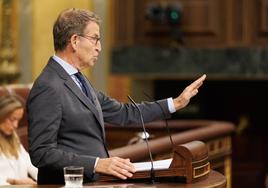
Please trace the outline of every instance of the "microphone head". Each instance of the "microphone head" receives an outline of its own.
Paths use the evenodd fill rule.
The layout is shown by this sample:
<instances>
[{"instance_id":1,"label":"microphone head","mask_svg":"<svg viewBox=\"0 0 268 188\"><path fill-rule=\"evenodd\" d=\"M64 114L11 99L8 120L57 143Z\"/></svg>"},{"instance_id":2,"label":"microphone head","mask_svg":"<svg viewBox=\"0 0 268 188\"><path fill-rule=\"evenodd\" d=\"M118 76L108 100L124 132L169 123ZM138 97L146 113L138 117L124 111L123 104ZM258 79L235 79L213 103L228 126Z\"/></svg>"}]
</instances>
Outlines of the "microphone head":
<instances>
[{"instance_id":1,"label":"microphone head","mask_svg":"<svg viewBox=\"0 0 268 188\"><path fill-rule=\"evenodd\" d=\"M150 134L146 131L147 132L141 132L137 134L137 136L144 140L147 138L148 140L150 138Z\"/></svg>"}]
</instances>

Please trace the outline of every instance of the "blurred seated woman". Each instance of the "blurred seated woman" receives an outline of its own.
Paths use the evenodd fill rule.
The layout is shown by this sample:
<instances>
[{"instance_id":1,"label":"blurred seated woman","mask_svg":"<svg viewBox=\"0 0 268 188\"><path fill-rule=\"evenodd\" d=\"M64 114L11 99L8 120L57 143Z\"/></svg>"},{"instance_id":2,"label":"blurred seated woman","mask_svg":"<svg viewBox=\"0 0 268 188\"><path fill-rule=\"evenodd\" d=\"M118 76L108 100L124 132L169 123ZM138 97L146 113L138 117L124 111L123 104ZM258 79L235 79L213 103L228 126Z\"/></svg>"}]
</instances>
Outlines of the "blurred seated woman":
<instances>
[{"instance_id":1,"label":"blurred seated woman","mask_svg":"<svg viewBox=\"0 0 268 188\"><path fill-rule=\"evenodd\" d=\"M13 96L0 96L0 185L6 185L13 184L11 185L26 184L36 184L37 174L37 169L31 163L29 155L21 143L19 138L15 131L18 127L19 122L23 116L24 110L22 103L18 99Z\"/></svg>"}]
</instances>

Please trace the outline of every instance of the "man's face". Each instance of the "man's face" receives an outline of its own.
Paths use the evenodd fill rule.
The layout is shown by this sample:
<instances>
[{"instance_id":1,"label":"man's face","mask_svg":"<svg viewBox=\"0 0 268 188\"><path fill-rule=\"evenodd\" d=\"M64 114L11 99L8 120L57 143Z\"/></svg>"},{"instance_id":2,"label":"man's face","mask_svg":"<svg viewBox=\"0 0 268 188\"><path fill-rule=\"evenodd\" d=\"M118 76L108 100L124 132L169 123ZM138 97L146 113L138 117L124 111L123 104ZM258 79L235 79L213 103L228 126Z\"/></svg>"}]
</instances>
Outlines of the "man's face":
<instances>
[{"instance_id":1,"label":"man's face","mask_svg":"<svg viewBox=\"0 0 268 188\"><path fill-rule=\"evenodd\" d=\"M99 25L94 22L90 22L86 27L83 34L82 34L78 36L77 53L78 62L77 67L80 71L81 70L88 67L93 67L97 61L99 54L101 50L100 35Z\"/></svg>"}]
</instances>

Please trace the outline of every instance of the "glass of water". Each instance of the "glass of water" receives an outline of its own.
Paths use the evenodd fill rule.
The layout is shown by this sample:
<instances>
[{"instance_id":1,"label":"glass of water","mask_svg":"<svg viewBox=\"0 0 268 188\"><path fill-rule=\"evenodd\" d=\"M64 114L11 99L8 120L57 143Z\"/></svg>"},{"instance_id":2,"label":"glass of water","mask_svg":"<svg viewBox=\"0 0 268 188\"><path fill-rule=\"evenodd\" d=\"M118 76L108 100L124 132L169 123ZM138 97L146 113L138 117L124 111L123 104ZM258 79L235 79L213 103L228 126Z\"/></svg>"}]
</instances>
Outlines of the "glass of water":
<instances>
[{"instance_id":1,"label":"glass of water","mask_svg":"<svg viewBox=\"0 0 268 188\"><path fill-rule=\"evenodd\" d=\"M66 166L68 167L64 167L64 175L65 183L65 187L70 188L82 188L83 186L83 181L84 167L76 166Z\"/></svg>"}]
</instances>

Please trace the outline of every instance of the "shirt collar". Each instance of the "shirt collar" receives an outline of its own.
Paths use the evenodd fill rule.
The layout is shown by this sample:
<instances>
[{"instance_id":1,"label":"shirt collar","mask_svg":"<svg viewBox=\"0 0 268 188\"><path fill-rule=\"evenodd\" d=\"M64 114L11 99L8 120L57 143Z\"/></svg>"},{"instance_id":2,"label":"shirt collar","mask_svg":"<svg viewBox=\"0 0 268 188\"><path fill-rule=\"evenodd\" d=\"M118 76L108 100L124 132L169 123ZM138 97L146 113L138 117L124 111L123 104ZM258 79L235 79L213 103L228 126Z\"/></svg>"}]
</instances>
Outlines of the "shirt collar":
<instances>
[{"instance_id":1,"label":"shirt collar","mask_svg":"<svg viewBox=\"0 0 268 188\"><path fill-rule=\"evenodd\" d=\"M52 55L54 56L52 58L59 64L60 64L69 75L72 75L78 72L78 70L68 63L56 55Z\"/></svg>"}]
</instances>

